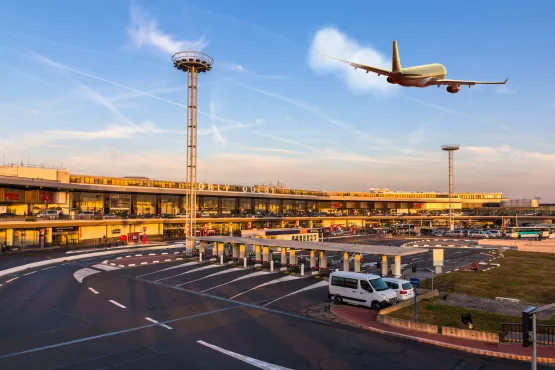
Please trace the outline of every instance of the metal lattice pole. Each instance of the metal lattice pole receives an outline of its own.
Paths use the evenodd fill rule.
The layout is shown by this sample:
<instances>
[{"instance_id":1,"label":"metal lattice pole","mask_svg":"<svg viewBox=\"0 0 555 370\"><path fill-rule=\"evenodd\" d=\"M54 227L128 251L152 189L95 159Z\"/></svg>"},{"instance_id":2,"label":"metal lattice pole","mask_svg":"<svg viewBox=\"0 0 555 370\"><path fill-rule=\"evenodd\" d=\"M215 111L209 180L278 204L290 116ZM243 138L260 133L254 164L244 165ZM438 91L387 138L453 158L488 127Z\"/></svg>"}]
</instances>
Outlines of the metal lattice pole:
<instances>
[{"instance_id":1,"label":"metal lattice pole","mask_svg":"<svg viewBox=\"0 0 555 370\"><path fill-rule=\"evenodd\" d=\"M196 221L197 159L197 125L198 85L198 77L199 73L210 71L213 63L213 59L204 53L189 51L176 53L172 56L172 60L176 68L187 73L188 78L187 89L187 102L186 165L186 200L185 205L187 217L186 218L185 232L188 240L195 235L196 227ZM188 244L188 249L193 246Z\"/></svg>"},{"instance_id":2,"label":"metal lattice pole","mask_svg":"<svg viewBox=\"0 0 555 370\"><path fill-rule=\"evenodd\" d=\"M452 199L453 197L453 152L459 149L461 147L458 145L444 145L441 149L448 152L449 166L449 190L448 194L449 208L449 231L453 231L454 229L453 201Z\"/></svg>"}]
</instances>

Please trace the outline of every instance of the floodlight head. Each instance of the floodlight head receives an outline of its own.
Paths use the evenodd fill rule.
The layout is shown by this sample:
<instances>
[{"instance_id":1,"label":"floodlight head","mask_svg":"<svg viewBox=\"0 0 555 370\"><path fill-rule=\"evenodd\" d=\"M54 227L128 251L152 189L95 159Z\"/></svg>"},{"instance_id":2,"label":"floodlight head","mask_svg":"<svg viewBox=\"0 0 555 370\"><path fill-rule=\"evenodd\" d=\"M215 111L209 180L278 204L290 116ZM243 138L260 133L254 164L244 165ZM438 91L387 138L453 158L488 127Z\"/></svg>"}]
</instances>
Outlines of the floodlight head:
<instances>
[{"instance_id":1,"label":"floodlight head","mask_svg":"<svg viewBox=\"0 0 555 370\"><path fill-rule=\"evenodd\" d=\"M455 144L446 144L448 145L444 145L440 148L444 151L454 151L459 150L460 146L461 145Z\"/></svg>"},{"instance_id":2,"label":"floodlight head","mask_svg":"<svg viewBox=\"0 0 555 370\"><path fill-rule=\"evenodd\" d=\"M197 72L207 72L211 70L213 65L214 61L211 57L206 54L201 52L191 51L184 51L176 53L172 56L172 60L176 69L187 72L193 69Z\"/></svg>"}]
</instances>

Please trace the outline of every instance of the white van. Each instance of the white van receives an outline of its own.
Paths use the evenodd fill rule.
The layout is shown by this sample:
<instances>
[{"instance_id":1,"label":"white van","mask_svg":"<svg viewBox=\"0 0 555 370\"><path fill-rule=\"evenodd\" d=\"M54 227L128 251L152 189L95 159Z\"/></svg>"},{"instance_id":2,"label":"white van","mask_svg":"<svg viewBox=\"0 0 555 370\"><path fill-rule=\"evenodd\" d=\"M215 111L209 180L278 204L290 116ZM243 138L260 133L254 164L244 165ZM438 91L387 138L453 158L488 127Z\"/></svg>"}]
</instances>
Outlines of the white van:
<instances>
[{"instance_id":1,"label":"white van","mask_svg":"<svg viewBox=\"0 0 555 370\"><path fill-rule=\"evenodd\" d=\"M376 275L342 271L338 271L330 274L329 281L329 289L328 298L333 299L337 303L352 303L358 305L370 307L375 310L379 310L383 307L397 303L398 299L396 293L389 288L382 278Z\"/></svg>"}]
</instances>

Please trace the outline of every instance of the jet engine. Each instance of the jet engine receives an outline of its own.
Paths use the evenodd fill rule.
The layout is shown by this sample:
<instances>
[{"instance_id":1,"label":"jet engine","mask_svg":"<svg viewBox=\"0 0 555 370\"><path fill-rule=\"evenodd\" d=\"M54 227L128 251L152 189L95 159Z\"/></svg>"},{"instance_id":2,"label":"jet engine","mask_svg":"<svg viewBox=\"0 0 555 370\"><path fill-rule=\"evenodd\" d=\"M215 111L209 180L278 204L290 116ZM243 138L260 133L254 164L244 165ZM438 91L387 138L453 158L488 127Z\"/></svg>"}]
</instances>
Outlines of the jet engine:
<instances>
[{"instance_id":1,"label":"jet engine","mask_svg":"<svg viewBox=\"0 0 555 370\"><path fill-rule=\"evenodd\" d=\"M448 92L454 94L458 93L460 90L460 86L458 85L451 85L446 88L447 93Z\"/></svg>"},{"instance_id":2,"label":"jet engine","mask_svg":"<svg viewBox=\"0 0 555 370\"><path fill-rule=\"evenodd\" d=\"M397 84L391 77L387 77L387 82L391 84Z\"/></svg>"}]
</instances>

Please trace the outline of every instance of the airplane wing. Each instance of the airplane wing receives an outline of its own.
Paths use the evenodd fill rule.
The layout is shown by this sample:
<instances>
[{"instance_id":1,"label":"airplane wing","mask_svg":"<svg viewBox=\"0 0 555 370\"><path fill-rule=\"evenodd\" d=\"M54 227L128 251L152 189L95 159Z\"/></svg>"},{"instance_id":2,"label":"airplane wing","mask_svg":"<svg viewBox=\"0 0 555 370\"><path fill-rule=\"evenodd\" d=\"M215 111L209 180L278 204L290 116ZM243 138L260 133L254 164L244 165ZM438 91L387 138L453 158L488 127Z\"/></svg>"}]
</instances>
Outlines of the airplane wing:
<instances>
[{"instance_id":1,"label":"airplane wing","mask_svg":"<svg viewBox=\"0 0 555 370\"><path fill-rule=\"evenodd\" d=\"M506 84L508 80L508 77L505 81L499 82L488 82L476 81L454 80L445 79L437 80L432 80L427 83L426 86L432 86L447 85L451 86L452 85L467 86L471 86L483 84L489 85Z\"/></svg>"},{"instance_id":2,"label":"airplane wing","mask_svg":"<svg viewBox=\"0 0 555 370\"><path fill-rule=\"evenodd\" d=\"M343 62L347 63L355 69L362 69L367 71L367 73L370 72L376 73L379 75L384 75L388 76L392 73L391 72L390 70L382 69L377 67L369 66L366 65L353 62L343 59L319 53L317 49L317 53L322 56L323 56Z\"/></svg>"}]
</instances>

